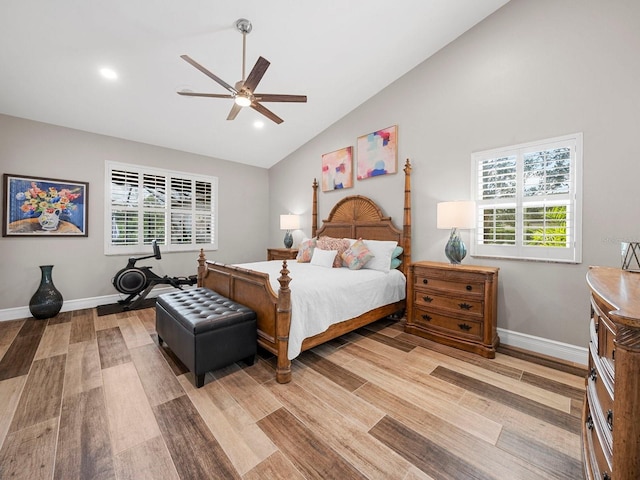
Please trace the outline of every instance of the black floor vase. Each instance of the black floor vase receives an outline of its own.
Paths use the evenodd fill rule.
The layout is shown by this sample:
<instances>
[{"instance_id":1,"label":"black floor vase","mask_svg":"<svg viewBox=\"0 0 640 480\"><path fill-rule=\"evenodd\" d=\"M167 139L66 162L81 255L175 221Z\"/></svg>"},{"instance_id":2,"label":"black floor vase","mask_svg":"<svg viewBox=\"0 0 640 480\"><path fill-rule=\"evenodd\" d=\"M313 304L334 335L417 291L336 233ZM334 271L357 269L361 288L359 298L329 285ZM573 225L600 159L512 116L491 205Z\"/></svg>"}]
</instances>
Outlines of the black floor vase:
<instances>
[{"instance_id":1,"label":"black floor vase","mask_svg":"<svg viewBox=\"0 0 640 480\"><path fill-rule=\"evenodd\" d=\"M63 302L63 298L61 294L56 288L52 280L52 273L53 265L45 265L39 267L41 270L41 281L39 287L32 297L29 303L29 308L33 317L37 319L46 319L56 316L61 310Z\"/></svg>"}]
</instances>

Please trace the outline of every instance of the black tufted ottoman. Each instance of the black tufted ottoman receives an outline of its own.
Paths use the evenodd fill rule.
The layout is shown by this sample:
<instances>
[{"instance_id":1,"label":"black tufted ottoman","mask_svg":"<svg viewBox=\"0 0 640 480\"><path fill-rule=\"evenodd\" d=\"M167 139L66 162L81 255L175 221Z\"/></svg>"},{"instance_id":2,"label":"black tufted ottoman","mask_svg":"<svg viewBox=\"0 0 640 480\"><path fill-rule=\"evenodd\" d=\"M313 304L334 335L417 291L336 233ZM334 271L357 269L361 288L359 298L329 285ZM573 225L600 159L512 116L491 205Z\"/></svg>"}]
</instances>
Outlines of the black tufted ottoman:
<instances>
[{"instance_id":1,"label":"black tufted ottoman","mask_svg":"<svg viewBox=\"0 0 640 480\"><path fill-rule=\"evenodd\" d=\"M158 296L156 302L156 328L159 344L166 343L176 355L195 376L195 384L199 389L204 383L205 373L231 364L237 361L242 360L251 365L254 361L257 348L257 338L256 315L254 311L206 288L197 288L189 290L182 290Z\"/></svg>"}]
</instances>

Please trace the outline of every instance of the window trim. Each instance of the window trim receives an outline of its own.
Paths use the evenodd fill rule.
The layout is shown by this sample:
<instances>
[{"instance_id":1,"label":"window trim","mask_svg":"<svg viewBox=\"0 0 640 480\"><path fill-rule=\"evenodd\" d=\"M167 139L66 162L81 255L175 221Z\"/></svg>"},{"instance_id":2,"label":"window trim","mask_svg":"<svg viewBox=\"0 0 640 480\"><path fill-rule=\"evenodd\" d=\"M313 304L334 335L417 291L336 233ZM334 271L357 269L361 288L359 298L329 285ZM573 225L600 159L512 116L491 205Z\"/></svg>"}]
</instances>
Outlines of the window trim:
<instances>
[{"instance_id":1,"label":"window trim","mask_svg":"<svg viewBox=\"0 0 640 480\"><path fill-rule=\"evenodd\" d=\"M500 258L531 261L579 264L582 260L582 207L583 133L576 133L557 137L471 153L471 197L476 203L477 228L473 231L470 243L470 255L479 258ZM523 152L534 149L547 150L566 145L571 148L570 166L571 170L571 183L570 192L564 200L572 210L573 224L573 234L572 245L566 249L523 245L521 239L516 234L516 245L485 245L480 242L480 233L482 225L482 214L484 206L500 204L500 209L515 205L516 215L516 230L523 229L523 208L528 203L546 203L539 201L527 202L523 200L522 188ZM491 159L516 155L516 198L494 199L486 201L479 198L478 171L479 162ZM552 198L545 202L549 205L556 203Z\"/></svg>"},{"instance_id":2,"label":"window trim","mask_svg":"<svg viewBox=\"0 0 640 480\"><path fill-rule=\"evenodd\" d=\"M144 237L139 235L139 243L132 245L113 245L112 240L112 213L113 209L111 183L113 170L121 170L134 172L143 175L152 175L165 177L169 183L172 177L211 184L211 210L212 220L211 224L212 236L212 243L197 243L197 236L194 232L191 244L171 244L171 206L168 198L164 208L165 214L165 237L160 245L163 252L175 252L200 251L201 247L207 250L218 250L218 177L205 175L134 164L125 163L107 160L105 164L104 227L104 255L113 255L142 254L151 252L151 246L144 244ZM141 198L138 212L144 212ZM167 195L169 195L170 186L167 188ZM140 216L139 223L144 218ZM142 227L138 224L140 231Z\"/></svg>"}]
</instances>

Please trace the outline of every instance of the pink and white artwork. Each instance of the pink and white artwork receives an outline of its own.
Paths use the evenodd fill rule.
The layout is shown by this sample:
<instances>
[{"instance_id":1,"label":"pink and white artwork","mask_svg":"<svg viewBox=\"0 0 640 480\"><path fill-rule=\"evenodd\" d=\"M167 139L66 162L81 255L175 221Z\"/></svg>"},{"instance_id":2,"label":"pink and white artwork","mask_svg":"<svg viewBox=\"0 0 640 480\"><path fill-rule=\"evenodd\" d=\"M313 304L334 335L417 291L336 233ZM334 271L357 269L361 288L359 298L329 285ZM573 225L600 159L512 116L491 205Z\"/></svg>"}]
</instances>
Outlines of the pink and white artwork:
<instances>
[{"instance_id":1,"label":"pink and white artwork","mask_svg":"<svg viewBox=\"0 0 640 480\"><path fill-rule=\"evenodd\" d=\"M353 155L352 153L353 147L349 146L333 152L322 155L322 192L353 187Z\"/></svg>"},{"instance_id":2,"label":"pink and white artwork","mask_svg":"<svg viewBox=\"0 0 640 480\"><path fill-rule=\"evenodd\" d=\"M397 125L389 127L357 138L357 179L361 180L377 176L396 173L397 171Z\"/></svg>"}]
</instances>

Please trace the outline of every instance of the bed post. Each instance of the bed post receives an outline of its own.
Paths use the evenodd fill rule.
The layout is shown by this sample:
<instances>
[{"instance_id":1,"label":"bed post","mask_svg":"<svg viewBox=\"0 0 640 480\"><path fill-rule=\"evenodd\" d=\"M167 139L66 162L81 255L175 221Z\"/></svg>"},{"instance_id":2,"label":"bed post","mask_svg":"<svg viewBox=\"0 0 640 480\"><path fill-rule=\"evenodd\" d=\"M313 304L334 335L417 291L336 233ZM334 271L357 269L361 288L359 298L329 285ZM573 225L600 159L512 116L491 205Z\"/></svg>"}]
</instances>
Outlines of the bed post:
<instances>
[{"instance_id":1,"label":"bed post","mask_svg":"<svg viewBox=\"0 0 640 480\"><path fill-rule=\"evenodd\" d=\"M281 275L278 279L280 286L278 293L276 330L277 342L277 354L276 381L279 383L289 383L291 380L291 362L288 358L288 350L289 334L291 322L291 292L289 286L290 279L286 261L284 259L282 269L280 272Z\"/></svg>"},{"instance_id":2,"label":"bed post","mask_svg":"<svg viewBox=\"0 0 640 480\"><path fill-rule=\"evenodd\" d=\"M198 263L197 272L197 286L202 288L206 269L205 264L205 256L204 249L201 249L197 262Z\"/></svg>"},{"instance_id":3,"label":"bed post","mask_svg":"<svg viewBox=\"0 0 640 480\"><path fill-rule=\"evenodd\" d=\"M315 238L316 236L318 221L317 223L318 208L317 203L318 199L317 196L318 184L317 179L314 178L313 185L312 184L313 190L312 213L312 223L311 238Z\"/></svg>"},{"instance_id":4,"label":"bed post","mask_svg":"<svg viewBox=\"0 0 640 480\"><path fill-rule=\"evenodd\" d=\"M403 264L404 271L403 272L406 278L409 271L409 267L411 263L411 185L411 164L409 159L407 158L404 169L405 175L404 202L403 236L404 249Z\"/></svg>"}]
</instances>

